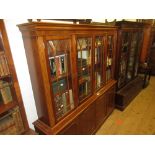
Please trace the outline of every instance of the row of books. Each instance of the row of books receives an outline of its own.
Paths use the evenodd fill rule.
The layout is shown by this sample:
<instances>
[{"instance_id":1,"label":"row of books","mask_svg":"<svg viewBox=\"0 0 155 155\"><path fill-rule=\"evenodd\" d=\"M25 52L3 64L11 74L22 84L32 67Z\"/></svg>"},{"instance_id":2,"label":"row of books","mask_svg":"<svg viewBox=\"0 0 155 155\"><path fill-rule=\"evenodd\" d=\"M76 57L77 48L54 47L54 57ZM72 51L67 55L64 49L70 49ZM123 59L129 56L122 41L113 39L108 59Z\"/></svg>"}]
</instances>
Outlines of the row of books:
<instances>
[{"instance_id":1,"label":"row of books","mask_svg":"<svg viewBox=\"0 0 155 155\"><path fill-rule=\"evenodd\" d=\"M5 76L10 74L10 73L7 60L5 55L4 54L0 54L0 77Z\"/></svg>"},{"instance_id":2,"label":"row of books","mask_svg":"<svg viewBox=\"0 0 155 155\"><path fill-rule=\"evenodd\" d=\"M107 58L107 62L106 60L107 66L107 67L112 65L112 58L108 57Z\"/></svg>"},{"instance_id":3,"label":"row of books","mask_svg":"<svg viewBox=\"0 0 155 155\"><path fill-rule=\"evenodd\" d=\"M96 88L99 88L101 85L101 76L99 72L95 72L95 76L96 84Z\"/></svg>"},{"instance_id":4,"label":"row of books","mask_svg":"<svg viewBox=\"0 0 155 155\"><path fill-rule=\"evenodd\" d=\"M2 80L0 80L0 104L7 104L13 100L11 92L10 85L9 83Z\"/></svg>"},{"instance_id":5,"label":"row of books","mask_svg":"<svg viewBox=\"0 0 155 155\"><path fill-rule=\"evenodd\" d=\"M111 78L111 69L109 67L106 71L106 81L110 80Z\"/></svg>"},{"instance_id":6,"label":"row of books","mask_svg":"<svg viewBox=\"0 0 155 155\"><path fill-rule=\"evenodd\" d=\"M82 83L79 85L79 96L81 99L89 94L91 89L90 88L90 81L86 81Z\"/></svg>"},{"instance_id":7,"label":"row of books","mask_svg":"<svg viewBox=\"0 0 155 155\"><path fill-rule=\"evenodd\" d=\"M95 64L99 63L101 60L101 49L99 48L95 48Z\"/></svg>"},{"instance_id":8,"label":"row of books","mask_svg":"<svg viewBox=\"0 0 155 155\"><path fill-rule=\"evenodd\" d=\"M67 54L63 54L65 55L61 55L53 57L49 57L50 64L51 76L59 76L63 74L67 73Z\"/></svg>"},{"instance_id":9,"label":"row of books","mask_svg":"<svg viewBox=\"0 0 155 155\"><path fill-rule=\"evenodd\" d=\"M6 114L0 118L0 135L15 135L20 134L24 131L24 127L23 124L19 110L19 107L16 107L12 110L11 110Z\"/></svg>"},{"instance_id":10,"label":"row of books","mask_svg":"<svg viewBox=\"0 0 155 155\"><path fill-rule=\"evenodd\" d=\"M69 91L67 91L61 94L57 94L54 98L56 111L56 115L57 119L61 118L62 117L67 113L74 108L74 101L73 96L72 89L69 89Z\"/></svg>"}]
</instances>

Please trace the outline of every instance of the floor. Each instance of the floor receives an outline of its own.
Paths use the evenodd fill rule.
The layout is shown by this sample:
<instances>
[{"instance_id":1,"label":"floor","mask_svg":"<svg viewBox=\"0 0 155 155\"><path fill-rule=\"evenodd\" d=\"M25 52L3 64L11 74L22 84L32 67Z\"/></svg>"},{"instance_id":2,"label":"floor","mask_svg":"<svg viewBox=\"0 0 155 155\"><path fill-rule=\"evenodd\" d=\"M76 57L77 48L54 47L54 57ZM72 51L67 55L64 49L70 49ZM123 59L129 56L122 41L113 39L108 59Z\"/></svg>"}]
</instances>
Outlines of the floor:
<instances>
[{"instance_id":1,"label":"floor","mask_svg":"<svg viewBox=\"0 0 155 155\"><path fill-rule=\"evenodd\" d=\"M151 80L149 86L141 91L139 94L129 105L123 112L116 109L113 112L110 116L104 123L101 127L96 134L99 135L155 135L155 77L151 77Z\"/></svg>"}]
</instances>

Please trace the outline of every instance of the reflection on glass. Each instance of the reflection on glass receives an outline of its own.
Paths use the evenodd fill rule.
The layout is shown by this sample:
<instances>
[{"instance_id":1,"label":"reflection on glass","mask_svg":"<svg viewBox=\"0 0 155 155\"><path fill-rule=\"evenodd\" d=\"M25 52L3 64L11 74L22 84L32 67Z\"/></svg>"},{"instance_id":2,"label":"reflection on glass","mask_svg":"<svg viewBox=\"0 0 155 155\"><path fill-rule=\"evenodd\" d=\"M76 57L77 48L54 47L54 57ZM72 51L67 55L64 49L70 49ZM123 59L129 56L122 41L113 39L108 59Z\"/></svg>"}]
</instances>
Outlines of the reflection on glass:
<instances>
[{"instance_id":1,"label":"reflection on glass","mask_svg":"<svg viewBox=\"0 0 155 155\"><path fill-rule=\"evenodd\" d=\"M92 38L78 38L77 41L77 53L78 69L78 76L79 92L79 97L80 101L87 97L87 96L91 94L91 81L90 83L91 79L91 56L92 42Z\"/></svg>"},{"instance_id":2,"label":"reflection on glass","mask_svg":"<svg viewBox=\"0 0 155 155\"><path fill-rule=\"evenodd\" d=\"M130 39L130 33L128 32L123 32L122 35L122 39L121 52L121 56L119 66L119 75L118 84L118 88L122 87L125 83L126 77L127 63L129 48L130 43L129 45Z\"/></svg>"},{"instance_id":3,"label":"reflection on glass","mask_svg":"<svg viewBox=\"0 0 155 155\"><path fill-rule=\"evenodd\" d=\"M107 41L108 45L107 43L107 51L106 66L106 81L110 80L112 77L112 65L113 51L113 36L108 36Z\"/></svg>"},{"instance_id":4,"label":"reflection on glass","mask_svg":"<svg viewBox=\"0 0 155 155\"><path fill-rule=\"evenodd\" d=\"M132 33L131 44L131 49L129 53L128 67L127 74L127 81L130 81L132 79L133 75L134 68L135 58L136 53L137 55L138 45L138 33L136 32L137 33Z\"/></svg>"},{"instance_id":5,"label":"reflection on glass","mask_svg":"<svg viewBox=\"0 0 155 155\"><path fill-rule=\"evenodd\" d=\"M54 97L55 110L56 114L56 119L58 120L61 118L74 108L74 102L72 88L72 80L70 72L70 64L69 60L70 50L70 40L68 39L64 39L66 40L52 40L48 41L47 46L49 59L49 63L51 76L52 86L52 90Z\"/></svg>"},{"instance_id":6,"label":"reflection on glass","mask_svg":"<svg viewBox=\"0 0 155 155\"><path fill-rule=\"evenodd\" d=\"M96 37L95 38L95 67L94 65L95 71L95 88L96 90L100 88L102 86L103 82L103 70L104 66L103 68L104 58L104 49L103 40L103 36L98 36Z\"/></svg>"},{"instance_id":7,"label":"reflection on glass","mask_svg":"<svg viewBox=\"0 0 155 155\"><path fill-rule=\"evenodd\" d=\"M137 49L135 59L135 66L134 73L134 77L136 77L138 73L139 61L140 50L140 46L142 43L142 33L140 32L139 31L138 36Z\"/></svg>"}]
</instances>

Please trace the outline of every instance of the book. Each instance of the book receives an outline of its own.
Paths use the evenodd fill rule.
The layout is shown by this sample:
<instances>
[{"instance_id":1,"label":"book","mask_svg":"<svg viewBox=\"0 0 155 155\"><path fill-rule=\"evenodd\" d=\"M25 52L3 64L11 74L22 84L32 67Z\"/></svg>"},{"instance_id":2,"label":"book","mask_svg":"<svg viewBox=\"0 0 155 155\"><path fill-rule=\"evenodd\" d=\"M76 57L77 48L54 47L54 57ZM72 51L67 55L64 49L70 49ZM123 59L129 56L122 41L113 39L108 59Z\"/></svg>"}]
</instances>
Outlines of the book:
<instances>
[{"instance_id":1,"label":"book","mask_svg":"<svg viewBox=\"0 0 155 155\"><path fill-rule=\"evenodd\" d=\"M63 93L62 96L62 100L64 107L63 105L63 109L64 115L67 111L67 106L66 93Z\"/></svg>"},{"instance_id":2,"label":"book","mask_svg":"<svg viewBox=\"0 0 155 155\"><path fill-rule=\"evenodd\" d=\"M69 89L69 93L70 105L71 109L74 109L74 105L73 94L72 89Z\"/></svg>"},{"instance_id":3,"label":"book","mask_svg":"<svg viewBox=\"0 0 155 155\"><path fill-rule=\"evenodd\" d=\"M51 74L52 76L56 76L56 67L54 59L54 57L50 57L49 59L50 63L50 68Z\"/></svg>"},{"instance_id":4,"label":"book","mask_svg":"<svg viewBox=\"0 0 155 155\"><path fill-rule=\"evenodd\" d=\"M8 66L8 62L6 56L5 55L3 56L5 63L5 65L6 75L10 74L9 67Z\"/></svg>"},{"instance_id":5,"label":"book","mask_svg":"<svg viewBox=\"0 0 155 155\"><path fill-rule=\"evenodd\" d=\"M7 104L13 100L10 87L8 82L6 82L0 81L0 92L2 96L3 102L5 104Z\"/></svg>"},{"instance_id":6,"label":"book","mask_svg":"<svg viewBox=\"0 0 155 155\"><path fill-rule=\"evenodd\" d=\"M20 133L24 132L24 127L23 123L19 109L19 107L17 107L13 109L12 114L13 120L14 120L17 132L17 134L22 134Z\"/></svg>"},{"instance_id":7,"label":"book","mask_svg":"<svg viewBox=\"0 0 155 155\"><path fill-rule=\"evenodd\" d=\"M59 76L60 76L61 72L60 74L60 65L59 56L56 56L55 58L56 70L56 75Z\"/></svg>"},{"instance_id":8,"label":"book","mask_svg":"<svg viewBox=\"0 0 155 155\"><path fill-rule=\"evenodd\" d=\"M60 64L62 74L65 73L66 73L66 55L62 55L61 57L60 55L60 63L61 65Z\"/></svg>"},{"instance_id":9,"label":"book","mask_svg":"<svg viewBox=\"0 0 155 155\"><path fill-rule=\"evenodd\" d=\"M0 56L0 76L3 76L11 74L10 73L7 60L5 55L3 54L1 55Z\"/></svg>"},{"instance_id":10,"label":"book","mask_svg":"<svg viewBox=\"0 0 155 155\"><path fill-rule=\"evenodd\" d=\"M97 76L96 74L97 78L97 87L99 88L101 84L101 76L97 71Z\"/></svg>"}]
</instances>

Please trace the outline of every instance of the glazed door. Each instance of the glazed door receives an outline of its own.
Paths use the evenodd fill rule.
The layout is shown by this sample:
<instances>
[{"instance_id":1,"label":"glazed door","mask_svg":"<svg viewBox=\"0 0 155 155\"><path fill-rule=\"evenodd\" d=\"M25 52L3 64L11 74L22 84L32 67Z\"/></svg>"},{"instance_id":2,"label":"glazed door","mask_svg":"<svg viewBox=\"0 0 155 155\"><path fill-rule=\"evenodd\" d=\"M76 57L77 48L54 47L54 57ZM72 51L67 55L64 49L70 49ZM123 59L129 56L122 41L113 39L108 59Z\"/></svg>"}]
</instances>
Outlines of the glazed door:
<instances>
[{"instance_id":1,"label":"glazed door","mask_svg":"<svg viewBox=\"0 0 155 155\"><path fill-rule=\"evenodd\" d=\"M78 93L79 103L82 103L82 101L89 97L92 93L92 37L90 36L78 36L76 40L77 62L78 81Z\"/></svg>"},{"instance_id":2,"label":"glazed door","mask_svg":"<svg viewBox=\"0 0 155 155\"><path fill-rule=\"evenodd\" d=\"M114 34L108 34L106 38L106 70L105 68L106 72L106 82L107 82L112 79L113 79L114 75L114 51L115 47L114 49L115 44L113 43L115 43L114 40Z\"/></svg>"},{"instance_id":3,"label":"glazed door","mask_svg":"<svg viewBox=\"0 0 155 155\"><path fill-rule=\"evenodd\" d=\"M5 49L2 35L2 33L0 30L0 111L1 113L1 108L2 106L2 110L6 105L7 107L11 106L17 102L15 101L17 101L13 84L13 80L12 78L13 78L8 65L7 52Z\"/></svg>"},{"instance_id":4,"label":"glazed door","mask_svg":"<svg viewBox=\"0 0 155 155\"><path fill-rule=\"evenodd\" d=\"M134 71L134 75L132 76L136 77L138 73L139 61L140 54L142 45L143 33L141 32L139 32L138 35L137 50L135 56L135 60Z\"/></svg>"},{"instance_id":5,"label":"glazed door","mask_svg":"<svg viewBox=\"0 0 155 155\"><path fill-rule=\"evenodd\" d=\"M125 84L126 76L127 68L128 54L129 56L130 45L131 33L129 32L122 32L122 38L120 47L119 51L120 49L120 56L118 64L119 64L119 68L118 79L118 88L120 88L124 86Z\"/></svg>"},{"instance_id":6,"label":"glazed door","mask_svg":"<svg viewBox=\"0 0 155 155\"><path fill-rule=\"evenodd\" d=\"M47 41L48 61L50 70L51 84L53 100L55 111L56 122L57 121L58 121L72 110L73 110L75 106L74 103L74 97L72 80L71 67L71 44L71 40L70 38L66 38L60 37L60 40L57 36L57 38L52 38Z\"/></svg>"},{"instance_id":7,"label":"glazed door","mask_svg":"<svg viewBox=\"0 0 155 155\"><path fill-rule=\"evenodd\" d=\"M127 72L127 76L126 78L127 82L133 79L134 75L134 67L136 59L136 55L138 52L138 38L139 40L138 36L138 32L132 32L131 37L131 41L129 55L128 61Z\"/></svg>"},{"instance_id":8,"label":"glazed door","mask_svg":"<svg viewBox=\"0 0 155 155\"><path fill-rule=\"evenodd\" d=\"M96 37L95 35L95 39L94 44L95 42L94 51L94 78L95 80L94 79L95 84L94 82L95 91L99 90L105 83L105 74L106 76L105 71L105 43L106 35L97 35Z\"/></svg>"}]
</instances>

